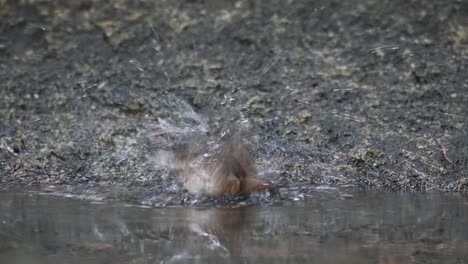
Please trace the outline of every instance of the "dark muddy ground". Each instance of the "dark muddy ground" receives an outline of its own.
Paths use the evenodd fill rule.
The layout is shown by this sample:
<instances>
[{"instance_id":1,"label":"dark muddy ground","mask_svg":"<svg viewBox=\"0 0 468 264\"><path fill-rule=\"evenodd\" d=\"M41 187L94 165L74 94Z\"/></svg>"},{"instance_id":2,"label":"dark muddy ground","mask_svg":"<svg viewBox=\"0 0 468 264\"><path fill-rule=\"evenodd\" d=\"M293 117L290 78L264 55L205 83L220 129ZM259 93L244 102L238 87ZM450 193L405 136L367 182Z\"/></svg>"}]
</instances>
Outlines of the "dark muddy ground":
<instances>
[{"instance_id":1,"label":"dark muddy ground","mask_svg":"<svg viewBox=\"0 0 468 264\"><path fill-rule=\"evenodd\" d=\"M166 193L165 199L188 199L179 189L176 175L163 165L173 147L189 140L214 140L228 131L241 131L252 145L261 174L281 186L314 186L319 184L412 190L429 189L465 191L468 185L468 136L466 123L468 111L468 5L466 1L383 1L371 0L349 1L221 1L217 0L165 1L50 1L32 0L16 1L0 0L0 184L4 187L18 184L87 193L91 192L123 197L147 198L157 193Z\"/></svg>"}]
</instances>

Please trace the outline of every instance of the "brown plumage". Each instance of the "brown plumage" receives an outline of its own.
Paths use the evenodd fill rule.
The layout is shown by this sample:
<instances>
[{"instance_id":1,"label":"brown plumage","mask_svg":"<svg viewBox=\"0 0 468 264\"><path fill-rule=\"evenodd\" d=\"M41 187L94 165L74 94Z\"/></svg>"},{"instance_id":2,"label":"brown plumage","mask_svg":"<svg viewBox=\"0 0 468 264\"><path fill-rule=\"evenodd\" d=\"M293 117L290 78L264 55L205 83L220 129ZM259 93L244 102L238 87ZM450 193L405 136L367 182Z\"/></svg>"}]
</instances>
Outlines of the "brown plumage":
<instances>
[{"instance_id":1,"label":"brown plumage","mask_svg":"<svg viewBox=\"0 0 468 264\"><path fill-rule=\"evenodd\" d=\"M236 195L247 196L253 192L259 192L268 190L272 187L271 183L264 180L259 179L256 174L255 166L253 157L248 146L239 140L232 139L216 149L211 151L205 146L192 146L186 147L176 156L175 167L179 170L184 182L184 186L190 193L197 194L202 194L215 197L226 195Z\"/></svg>"}]
</instances>

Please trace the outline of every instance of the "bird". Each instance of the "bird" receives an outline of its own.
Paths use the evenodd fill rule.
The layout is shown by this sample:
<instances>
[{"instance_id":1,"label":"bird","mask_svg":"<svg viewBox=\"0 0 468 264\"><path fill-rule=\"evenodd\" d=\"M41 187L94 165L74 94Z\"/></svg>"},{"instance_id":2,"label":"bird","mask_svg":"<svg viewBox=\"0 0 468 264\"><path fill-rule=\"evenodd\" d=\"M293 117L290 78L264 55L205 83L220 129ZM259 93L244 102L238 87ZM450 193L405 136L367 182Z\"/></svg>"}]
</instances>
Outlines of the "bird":
<instances>
[{"instance_id":1,"label":"bird","mask_svg":"<svg viewBox=\"0 0 468 264\"><path fill-rule=\"evenodd\" d=\"M270 190L273 186L271 182L259 178L256 172L254 159L250 147L237 136L223 142L210 147L209 144L188 144L180 148L175 157L175 167L181 176L184 187L190 193L197 195L204 195L212 197L231 196L248 196L252 193L257 192L262 192Z\"/></svg>"}]
</instances>

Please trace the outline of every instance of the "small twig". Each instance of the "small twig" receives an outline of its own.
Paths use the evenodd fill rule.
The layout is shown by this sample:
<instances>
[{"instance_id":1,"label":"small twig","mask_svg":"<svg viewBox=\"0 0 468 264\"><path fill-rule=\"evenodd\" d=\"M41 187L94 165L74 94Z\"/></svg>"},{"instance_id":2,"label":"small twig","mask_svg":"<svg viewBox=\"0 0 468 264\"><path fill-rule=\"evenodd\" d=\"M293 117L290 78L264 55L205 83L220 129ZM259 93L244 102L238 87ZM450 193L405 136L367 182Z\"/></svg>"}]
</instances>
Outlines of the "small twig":
<instances>
[{"instance_id":1,"label":"small twig","mask_svg":"<svg viewBox=\"0 0 468 264\"><path fill-rule=\"evenodd\" d=\"M20 169L24 167L24 162L22 159L17 163L15 164L7 170L4 174L4 176L11 174L13 174Z\"/></svg>"},{"instance_id":2,"label":"small twig","mask_svg":"<svg viewBox=\"0 0 468 264\"><path fill-rule=\"evenodd\" d=\"M149 134L152 136L161 136L166 134L175 133L178 131L156 131L158 132L153 132Z\"/></svg>"},{"instance_id":3,"label":"small twig","mask_svg":"<svg viewBox=\"0 0 468 264\"><path fill-rule=\"evenodd\" d=\"M45 175L49 177L54 176L59 176L56 174L51 173L44 171L37 170L31 169L25 169L25 172L32 173L40 174Z\"/></svg>"},{"instance_id":4,"label":"small twig","mask_svg":"<svg viewBox=\"0 0 468 264\"><path fill-rule=\"evenodd\" d=\"M453 162L448 158L446 149L444 145L443 145L439 139L436 139L437 143L440 145L443 156L450 164L453 164Z\"/></svg>"}]
</instances>

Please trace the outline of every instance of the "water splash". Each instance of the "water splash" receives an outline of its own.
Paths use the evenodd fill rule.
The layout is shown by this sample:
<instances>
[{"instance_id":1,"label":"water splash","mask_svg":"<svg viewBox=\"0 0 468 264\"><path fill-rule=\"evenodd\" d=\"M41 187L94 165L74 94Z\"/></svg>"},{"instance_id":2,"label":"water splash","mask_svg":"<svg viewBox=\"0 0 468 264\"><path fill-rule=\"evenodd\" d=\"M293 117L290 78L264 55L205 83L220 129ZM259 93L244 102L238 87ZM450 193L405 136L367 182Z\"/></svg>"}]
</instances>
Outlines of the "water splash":
<instances>
[{"instance_id":1,"label":"water splash","mask_svg":"<svg viewBox=\"0 0 468 264\"><path fill-rule=\"evenodd\" d=\"M184 135L195 133L207 133L209 128L208 123L208 119L202 115L196 113L192 107L185 101L178 97L174 96L170 96L164 99L166 100L161 100L161 102L165 107L165 108L170 110L170 114L168 118L163 118L159 120L159 124L160 128L164 131L170 131L183 134Z\"/></svg>"}]
</instances>

